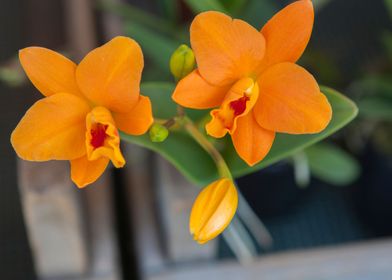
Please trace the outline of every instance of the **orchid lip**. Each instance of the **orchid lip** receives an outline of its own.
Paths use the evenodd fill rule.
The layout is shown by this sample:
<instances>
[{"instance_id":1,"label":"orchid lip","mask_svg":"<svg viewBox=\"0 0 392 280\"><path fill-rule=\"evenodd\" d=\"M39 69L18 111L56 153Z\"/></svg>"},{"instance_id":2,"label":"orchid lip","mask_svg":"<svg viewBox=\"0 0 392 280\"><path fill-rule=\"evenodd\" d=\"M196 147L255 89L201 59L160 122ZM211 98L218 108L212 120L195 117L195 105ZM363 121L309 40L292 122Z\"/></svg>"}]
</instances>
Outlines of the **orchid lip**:
<instances>
[{"instance_id":1,"label":"orchid lip","mask_svg":"<svg viewBox=\"0 0 392 280\"><path fill-rule=\"evenodd\" d=\"M230 102L230 107L234 112L234 116L238 116L242 114L246 109L247 102L251 99L249 97L245 92L244 96L236 100Z\"/></svg>"},{"instance_id":2,"label":"orchid lip","mask_svg":"<svg viewBox=\"0 0 392 280\"><path fill-rule=\"evenodd\" d=\"M106 134L106 130L108 126L109 125L105 125L98 123L96 124L95 124L94 128L92 128L90 132L91 136L90 144L92 145L94 149L104 146L104 143L107 136Z\"/></svg>"}]
</instances>

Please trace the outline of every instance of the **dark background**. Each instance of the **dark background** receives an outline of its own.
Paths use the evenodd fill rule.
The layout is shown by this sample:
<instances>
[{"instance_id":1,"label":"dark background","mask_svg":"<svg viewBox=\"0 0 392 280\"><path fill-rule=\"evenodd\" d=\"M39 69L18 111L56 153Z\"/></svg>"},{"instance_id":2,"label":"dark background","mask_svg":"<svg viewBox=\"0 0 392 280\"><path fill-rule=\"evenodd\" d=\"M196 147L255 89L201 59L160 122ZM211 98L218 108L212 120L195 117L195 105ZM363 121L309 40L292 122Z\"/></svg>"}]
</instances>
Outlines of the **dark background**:
<instances>
[{"instance_id":1,"label":"dark background","mask_svg":"<svg viewBox=\"0 0 392 280\"><path fill-rule=\"evenodd\" d=\"M379 152L370 141L362 152L354 155L359 161L363 171L359 179L349 186L343 188L335 187L314 179L309 187L301 190L295 185L291 166L286 163L280 163L261 172L239 179L239 185L251 204L270 230L275 240L274 251L341 243L378 237L392 235L392 182L391 178L392 162L390 155ZM382 0L333 0L317 16L312 39L309 46L310 50L321 50L332 60L337 70L332 73L318 69L316 64L308 63L321 82L344 92L353 80L384 67L385 57L380 36L386 30L391 30L391 21ZM0 279L35 279L32 256L25 229L17 183L16 157L9 142L10 133L24 112L39 95L31 96L31 88L12 88L0 82L0 130L0 169ZM66 1L39 0L2 0L0 4L0 62L4 62L16 57L18 49L35 44L55 49L66 47L66 39L63 23L64 19L63 8ZM163 14L157 1L128 1L158 15ZM220 257L227 257L232 255L222 240L220 248ZM186 5L182 4L184 22L193 16ZM347 143L338 138L334 142L346 149ZM99 30L101 10L96 10L97 25ZM281 6L292 1L278 1ZM258 186L258 182L263 182L263 186ZM266 252L260 249L261 254Z\"/></svg>"}]
</instances>

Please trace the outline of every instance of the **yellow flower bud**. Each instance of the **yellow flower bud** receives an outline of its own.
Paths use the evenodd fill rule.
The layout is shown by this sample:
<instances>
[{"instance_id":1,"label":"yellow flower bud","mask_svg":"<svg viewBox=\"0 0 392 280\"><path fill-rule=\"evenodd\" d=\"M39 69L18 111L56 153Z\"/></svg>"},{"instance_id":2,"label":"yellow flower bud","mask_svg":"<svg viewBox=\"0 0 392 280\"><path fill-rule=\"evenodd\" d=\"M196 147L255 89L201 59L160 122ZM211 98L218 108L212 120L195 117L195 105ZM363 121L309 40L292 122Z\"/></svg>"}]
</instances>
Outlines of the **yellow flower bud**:
<instances>
[{"instance_id":1,"label":"yellow flower bud","mask_svg":"<svg viewBox=\"0 0 392 280\"><path fill-rule=\"evenodd\" d=\"M176 80L180 80L191 72L192 72L195 66L195 57L193 52L191 48L184 44L182 44L174 51L171 57L170 62L170 68L171 72L176 79Z\"/></svg>"},{"instance_id":2,"label":"yellow flower bud","mask_svg":"<svg viewBox=\"0 0 392 280\"><path fill-rule=\"evenodd\" d=\"M205 243L219 235L228 226L236 211L238 203L238 196L236 188L234 185L233 181L227 178L222 178L210 184L202 190L196 199L193 205L190 217L190 225L189 223L190 232L193 236L194 240L201 244Z\"/></svg>"},{"instance_id":3,"label":"yellow flower bud","mask_svg":"<svg viewBox=\"0 0 392 280\"><path fill-rule=\"evenodd\" d=\"M167 128L163 125L155 123L155 124L152 125L149 131L150 139L153 142L161 142L165 141L169 134L169 132Z\"/></svg>"}]
</instances>

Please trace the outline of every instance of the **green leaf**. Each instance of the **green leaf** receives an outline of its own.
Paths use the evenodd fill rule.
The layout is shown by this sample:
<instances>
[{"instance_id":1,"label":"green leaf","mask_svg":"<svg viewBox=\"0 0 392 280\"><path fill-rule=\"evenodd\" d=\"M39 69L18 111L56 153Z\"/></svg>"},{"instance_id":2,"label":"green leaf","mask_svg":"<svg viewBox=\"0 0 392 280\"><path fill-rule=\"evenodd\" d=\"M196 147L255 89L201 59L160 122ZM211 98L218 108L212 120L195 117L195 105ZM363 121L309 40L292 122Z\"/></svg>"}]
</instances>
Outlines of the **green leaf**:
<instances>
[{"instance_id":1,"label":"green leaf","mask_svg":"<svg viewBox=\"0 0 392 280\"><path fill-rule=\"evenodd\" d=\"M224 155L234 176L237 177L257 171L281 160L325 138L342 128L357 116L358 110L355 104L349 99L333 89L326 87L322 87L322 91L328 99L333 109L333 116L331 121L325 130L318 134L304 135L298 135L278 134L271 150L264 160L253 167L247 166L236 154L235 150L231 148L227 149Z\"/></svg>"},{"instance_id":2,"label":"green leaf","mask_svg":"<svg viewBox=\"0 0 392 280\"><path fill-rule=\"evenodd\" d=\"M386 31L384 31L382 35L382 41L387 55L390 61L392 61L392 32Z\"/></svg>"},{"instance_id":3,"label":"green leaf","mask_svg":"<svg viewBox=\"0 0 392 280\"><path fill-rule=\"evenodd\" d=\"M392 99L392 82L390 76L380 76L370 76L365 78L361 80L355 81L350 87L350 92L355 93L358 97L367 96L375 96L388 98Z\"/></svg>"},{"instance_id":4,"label":"green leaf","mask_svg":"<svg viewBox=\"0 0 392 280\"><path fill-rule=\"evenodd\" d=\"M0 82L4 82L6 84L11 87L17 87L22 85L26 81L26 77L20 69L14 69L10 67L0 67Z\"/></svg>"},{"instance_id":5,"label":"green leaf","mask_svg":"<svg viewBox=\"0 0 392 280\"><path fill-rule=\"evenodd\" d=\"M121 138L132 143L142 146L158 153L168 160L170 162L191 181L199 185L205 185L213 179L217 177L217 172L215 164L211 158L194 140L184 133L179 133L171 132L166 140L161 143L155 143L151 142L148 135L145 135L137 137L124 134L121 133Z\"/></svg>"},{"instance_id":6,"label":"green leaf","mask_svg":"<svg viewBox=\"0 0 392 280\"><path fill-rule=\"evenodd\" d=\"M392 0L384 0L385 4L387 8L387 10L389 14L391 21L392 19Z\"/></svg>"},{"instance_id":7,"label":"green leaf","mask_svg":"<svg viewBox=\"0 0 392 280\"><path fill-rule=\"evenodd\" d=\"M239 17L246 21L258 29L261 29L264 24L278 11L278 6L275 1L265 0L250 0Z\"/></svg>"},{"instance_id":8,"label":"green leaf","mask_svg":"<svg viewBox=\"0 0 392 280\"><path fill-rule=\"evenodd\" d=\"M344 186L354 182L360 176L360 166L356 159L346 152L331 144L319 143L310 147L305 150L312 175L324 181L337 186Z\"/></svg>"},{"instance_id":9,"label":"green leaf","mask_svg":"<svg viewBox=\"0 0 392 280\"><path fill-rule=\"evenodd\" d=\"M236 16L243 10L248 3L248 0L222 0L220 1L224 7L231 15Z\"/></svg>"},{"instance_id":10,"label":"green leaf","mask_svg":"<svg viewBox=\"0 0 392 280\"><path fill-rule=\"evenodd\" d=\"M146 83L141 83L141 91L143 95L149 96L151 101L153 105L153 117L160 119L169 119L177 114L177 106L171 98L171 95L174 90L175 86L173 83L163 82L150 82ZM204 117L209 111L203 110L191 110L185 109L187 115L193 120L197 121Z\"/></svg>"},{"instance_id":11,"label":"green leaf","mask_svg":"<svg viewBox=\"0 0 392 280\"><path fill-rule=\"evenodd\" d=\"M141 83L141 93L149 97L151 101L152 105L153 113L154 118L163 119L168 119L176 115L177 109L176 103L172 102L171 95L174 90L175 86L173 83L165 82L149 82L147 83Z\"/></svg>"},{"instance_id":12,"label":"green leaf","mask_svg":"<svg viewBox=\"0 0 392 280\"><path fill-rule=\"evenodd\" d=\"M169 74L169 63L172 52L180 45L180 42L171 39L165 36L163 36L141 25L134 23L126 23L125 26L125 34L131 37L137 41L141 45L142 49L148 58L149 58L159 66L162 71Z\"/></svg>"},{"instance_id":13,"label":"green leaf","mask_svg":"<svg viewBox=\"0 0 392 280\"><path fill-rule=\"evenodd\" d=\"M375 97L365 97L367 98L363 98L359 101L358 102L358 106L360 110L360 117L362 117L368 119L383 121L392 121L392 100L388 99L389 98Z\"/></svg>"},{"instance_id":14,"label":"green leaf","mask_svg":"<svg viewBox=\"0 0 392 280\"><path fill-rule=\"evenodd\" d=\"M227 12L222 4L217 0L185 0L185 1L195 14L197 14L203 12L212 10L217 11L224 12L222 13L227 13Z\"/></svg>"},{"instance_id":15,"label":"green leaf","mask_svg":"<svg viewBox=\"0 0 392 280\"><path fill-rule=\"evenodd\" d=\"M175 27L168 21L148 12L142 9L136 7L130 4L119 3L108 0L102 0L98 2L98 7L105 11L112 13L121 17L128 21L135 23L144 25L144 26L152 28L157 31L169 33L173 32Z\"/></svg>"},{"instance_id":16,"label":"green leaf","mask_svg":"<svg viewBox=\"0 0 392 280\"><path fill-rule=\"evenodd\" d=\"M180 5L179 1L175 0L160 0L162 1L157 1L160 8L160 10L162 10L166 18L169 18L171 22L176 23L179 17L179 5Z\"/></svg>"},{"instance_id":17,"label":"green leaf","mask_svg":"<svg viewBox=\"0 0 392 280\"><path fill-rule=\"evenodd\" d=\"M311 135L289 135L281 134L277 135L275 142L268 156L260 163L252 168L248 166L238 157L229 140L222 153L228 164L234 176L237 177L254 172L272 164L293 154L323 139L337 131L351 121L357 114L357 108L353 102L339 93L329 88L323 87L322 89L329 100L333 108L333 117L329 125L322 133ZM171 131L169 136L164 143L152 143L146 135L138 137L123 134L121 135L124 140L143 146L159 153L169 161L176 167L192 182L199 185L205 185L218 177L217 171L213 161L209 155L189 136L183 133ZM147 95L152 99L154 115L157 118L167 118L175 115L175 106L171 100L171 96L174 85L169 83L150 83L142 85L142 90L143 94ZM227 139L216 141L219 144L225 144ZM188 111L194 113L193 109Z\"/></svg>"},{"instance_id":18,"label":"green leaf","mask_svg":"<svg viewBox=\"0 0 392 280\"><path fill-rule=\"evenodd\" d=\"M392 83L390 77L376 76L372 76L361 80L354 82L350 88L350 91L358 95L358 105L360 113L360 117L367 119L382 121L392 121Z\"/></svg>"}]
</instances>

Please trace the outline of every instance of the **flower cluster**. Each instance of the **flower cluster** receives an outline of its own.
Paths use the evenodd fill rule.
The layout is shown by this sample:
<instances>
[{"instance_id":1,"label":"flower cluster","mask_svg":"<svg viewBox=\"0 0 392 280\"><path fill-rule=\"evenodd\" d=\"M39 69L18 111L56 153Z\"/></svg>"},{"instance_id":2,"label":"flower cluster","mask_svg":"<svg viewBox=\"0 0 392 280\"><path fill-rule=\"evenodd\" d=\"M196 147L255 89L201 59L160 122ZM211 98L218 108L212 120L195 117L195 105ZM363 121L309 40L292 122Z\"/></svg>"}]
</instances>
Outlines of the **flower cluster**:
<instances>
[{"instance_id":1,"label":"flower cluster","mask_svg":"<svg viewBox=\"0 0 392 280\"><path fill-rule=\"evenodd\" d=\"M276 133L303 134L318 133L328 125L332 115L331 107L312 75L296 63L302 54L311 36L314 17L312 2L308 0L301 0L293 3L279 12L259 31L242 20L233 19L222 13L210 11L199 14L192 23L190 30L191 49L182 44L173 55L169 66L178 84L171 98L180 106L196 109L210 109L211 118L205 128L208 135L220 139L228 133L239 156L250 166L259 162L267 155L273 144ZM71 178L78 187L83 187L97 180L110 162L117 168L124 166L125 160L121 152L119 131L133 135L145 134L154 122L150 99L140 94L140 84L143 65L143 54L138 44L130 38L116 37L104 45L92 51L77 65L60 54L44 48L32 47L21 50L19 55L21 63L29 79L44 96L29 109L12 134L11 141L16 152L22 159L34 161L69 160L71 167ZM203 189L195 201L190 218L190 230L196 241L204 243L215 237L225 229L235 214L238 202L237 190L231 175L221 174L221 178ZM168 126L157 122L150 129L151 140L158 143L165 140L169 133ZM197 68L193 69L196 61Z\"/></svg>"}]
</instances>

